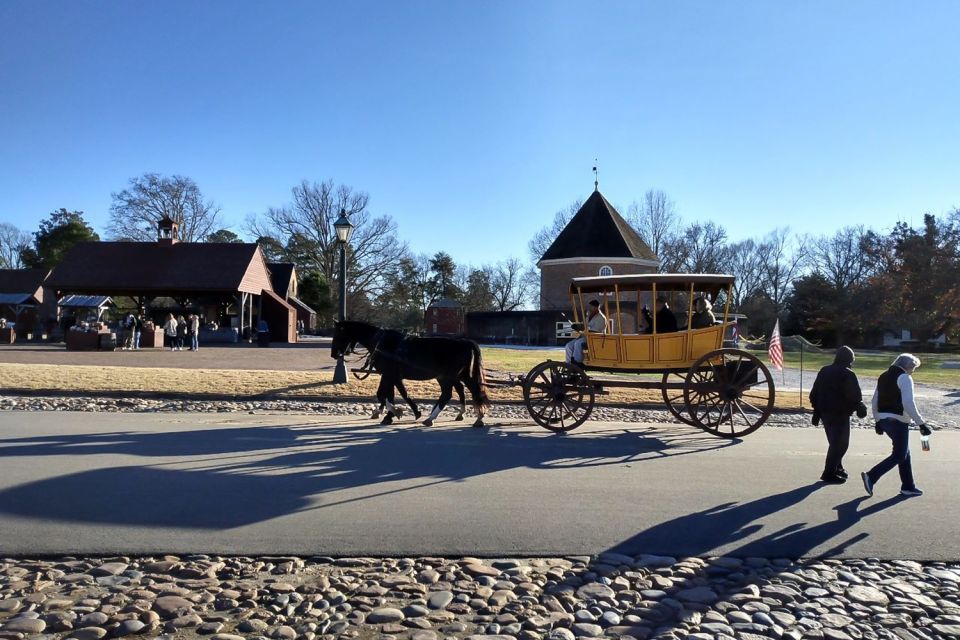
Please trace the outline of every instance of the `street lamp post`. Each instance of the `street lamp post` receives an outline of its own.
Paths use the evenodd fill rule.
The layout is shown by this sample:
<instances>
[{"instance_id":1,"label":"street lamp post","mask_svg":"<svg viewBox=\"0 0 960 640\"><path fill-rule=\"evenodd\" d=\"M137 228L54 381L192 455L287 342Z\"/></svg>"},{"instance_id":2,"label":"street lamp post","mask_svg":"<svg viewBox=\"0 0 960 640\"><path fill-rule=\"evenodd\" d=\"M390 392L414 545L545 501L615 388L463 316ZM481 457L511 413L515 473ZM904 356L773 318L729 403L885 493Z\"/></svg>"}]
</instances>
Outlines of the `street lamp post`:
<instances>
[{"instance_id":1,"label":"street lamp post","mask_svg":"<svg viewBox=\"0 0 960 640\"><path fill-rule=\"evenodd\" d=\"M339 321L343 322L346 318L346 246L352 235L354 228L346 214L345 210L341 209L340 216L333 224L337 238L337 243L340 247L339 290ZM347 379L343 355L338 357L333 379L333 383L338 384L346 383Z\"/></svg>"}]
</instances>

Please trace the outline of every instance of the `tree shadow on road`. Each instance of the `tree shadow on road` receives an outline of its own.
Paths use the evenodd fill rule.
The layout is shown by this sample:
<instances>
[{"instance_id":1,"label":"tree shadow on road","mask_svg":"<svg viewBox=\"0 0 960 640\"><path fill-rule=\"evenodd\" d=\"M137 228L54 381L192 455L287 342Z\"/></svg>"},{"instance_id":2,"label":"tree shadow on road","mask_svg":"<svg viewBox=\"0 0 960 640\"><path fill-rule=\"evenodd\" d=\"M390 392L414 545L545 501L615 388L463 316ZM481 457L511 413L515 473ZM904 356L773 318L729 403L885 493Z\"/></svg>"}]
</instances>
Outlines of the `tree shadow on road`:
<instances>
[{"instance_id":1,"label":"tree shadow on road","mask_svg":"<svg viewBox=\"0 0 960 640\"><path fill-rule=\"evenodd\" d=\"M607 430L560 437L531 429L448 427L378 427L360 419L328 427L309 423L290 426L216 427L157 432L117 431L104 433L46 436L0 440L0 458L43 458L46 469L57 469L57 456L114 456L97 468L29 482L0 491L0 513L50 520L155 527L228 529L399 491L415 491L425 486L455 482L517 468L549 470L634 463L665 457L706 452L733 444L687 428ZM150 458L146 464L135 459Z\"/></svg>"}]
</instances>

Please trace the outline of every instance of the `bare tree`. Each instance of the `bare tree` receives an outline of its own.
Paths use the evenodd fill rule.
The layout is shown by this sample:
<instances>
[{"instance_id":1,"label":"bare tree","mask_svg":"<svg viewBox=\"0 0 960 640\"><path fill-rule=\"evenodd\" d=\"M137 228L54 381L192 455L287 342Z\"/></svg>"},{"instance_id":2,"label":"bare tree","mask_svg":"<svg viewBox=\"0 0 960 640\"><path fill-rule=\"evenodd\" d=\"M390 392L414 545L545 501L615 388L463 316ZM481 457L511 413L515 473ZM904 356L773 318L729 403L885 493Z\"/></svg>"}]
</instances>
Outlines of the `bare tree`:
<instances>
[{"instance_id":1,"label":"bare tree","mask_svg":"<svg viewBox=\"0 0 960 640\"><path fill-rule=\"evenodd\" d=\"M807 264L809 252L807 240L803 237L791 236L789 228L778 228L768 234L757 248L762 267L764 292L776 308L778 314L783 311L786 299L793 281L801 275Z\"/></svg>"},{"instance_id":2,"label":"bare tree","mask_svg":"<svg viewBox=\"0 0 960 640\"><path fill-rule=\"evenodd\" d=\"M765 277L762 262L757 248L757 244L752 238L729 245L727 263L727 268L731 274L735 276L736 281L732 303L739 309L746 299L755 295L758 291L762 291Z\"/></svg>"},{"instance_id":3,"label":"bare tree","mask_svg":"<svg viewBox=\"0 0 960 640\"><path fill-rule=\"evenodd\" d=\"M110 220L107 227L109 236L114 240L154 241L157 237L157 224L165 215L179 224L179 240L186 242L202 242L209 234L220 229L219 207L204 199L197 185L189 177L179 176L165 177L155 173L147 173L130 180L129 187L120 192L111 194L113 200L110 211Z\"/></svg>"},{"instance_id":4,"label":"bare tree","mask_svg":"<svg viewBox=\"0 0 960 640\"><path fill-rule=\"evenodd\" d=\"M330 282L336 282L339 277L338 247L333 224L343 209L355 228L348 250L347 288L353 293L377 296L383 291L389 277L396 273L401 261L407 254L407 246L397 238L397 226L390 216L375 216L368 210L369 198L367 193L328 180L320 183L304 181L292 189L293 202L286 207L269 209L262 215L248 218L245 225L247 233L254 237L272 237L284 242L297 237L299 267L317 270Z\"/></svg>"},{"instance_id":5,"label":"bare tree","mask_svg":"<svg viewBox=\"0 0 960 640\"><path fill-rule=\"evenodd\" d=\"M491 269L490 285L496 307L500 311L510 311L522 306L529 296L530 279L522 262L516 258L510 258L494 265Z\"/></svg>"},{"instance_id":6,"label":"bare tree","mask_svg":"<svg viewBox=\"0 0 960 640\"><path fill-rule=\"evenodd\" d=\"M676 238L681 230L681 220L676 211L675 203L661 190L654 190L650 189L644 195L643 200L638 204L635 200L628 208L627 220L651 249L659 257L667 244Z\"/></svg>"},{"instance_id":7,"label":"bare tree","mask_svg":"<svg viewBox=\"0 0 960 640\"><path fill-rule=\"evenodd\" d=\"M32 239L30 234L21 230L13 225L8 223L0 223L0 268L9 269L19 269L24 267L21 257L21 252L30 245Z\"/></svg>"},{"instance_id":8,"label":"bare tree","mask_svg":"<svg viewBox=\"0 0 960 640\"><path fill-rule=\"evenodd\" d=\"M845 227L831 236L822 236L812 243L810 256L813 268L827 279L837 292L842 292L861 282L871 274L870 254L867 250L867 230L862 226Z\"/></svg>"},{"instance_id":9,"label":"bare tree","mask_svg":"<svg viewBox=\"0 0 960 640\"><path fill-rule=\"evenodd\" d=\"M528 246L531 258L534 262L538 262L557 237L583 205L583 201L578 199L566 208L560 210L555 213L553 222L536 233L533 238L529 241Z\"/></svg>"},{"instance_id":10,"label":"bare tree","mask_svg":"<svg viewBox=\"0 0 960 640\"><path fill-rule=\"evenodd\" d=\"M711 221L705 223L695 222L683 228L681 232L668 239L661 247L660 262L660 272L705 273L719 273L725 270L729 252L726 241L727 235L725 229Z\"/></svg>"}]
</instances>

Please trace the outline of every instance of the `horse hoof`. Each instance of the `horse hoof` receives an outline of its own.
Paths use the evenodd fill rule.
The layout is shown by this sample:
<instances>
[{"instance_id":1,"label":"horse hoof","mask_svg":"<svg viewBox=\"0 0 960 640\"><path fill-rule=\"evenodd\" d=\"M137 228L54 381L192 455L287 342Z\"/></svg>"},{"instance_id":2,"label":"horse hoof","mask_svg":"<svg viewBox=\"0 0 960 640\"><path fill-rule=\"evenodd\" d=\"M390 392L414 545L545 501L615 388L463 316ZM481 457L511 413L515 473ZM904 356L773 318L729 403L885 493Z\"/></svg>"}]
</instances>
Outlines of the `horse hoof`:
<instances>
[{"instance_id":1,"label":"horse hoof","mask_svg":"<svg viewBox=\"0 0 960 640\"><path fill-rule=\"evenodd\" d=\"M421 416L421 412L418 410L414 410L414 415L415 419L419 420Z\"/></svg>"},{"instance_id":2,"label":"horse hoof","mask_svg":"<svg viewBox=\"0 0 960 640\"><path fill-rule=\"evenodd\" d=\"M463 414L459 414L455 419L455 421L463 421L464 419L464 418Z\"/></svg>"},{"instance_id":3,"label":"horse hoof","mask_svg":"<svg viewBox=\"0 0 960 640\"><path fill-rule=\"evenodd\" d=\"M424 426L428 427L433 426L433 420L429 419L428 419L423 422L423 426Z\"/></svg>"},{"instance_id":4,"label":"horse hoof","mask_svg":"<svg viewBox=\"0 0 960 640\"><path fill-rule=\"evenodd\" d=\"M386 426L387 425L391 425L392 423L392 416L390 415L386 415L380 423L380 425Z\"/></svg>"},{"instance_id":5,"label":"horse hoof","mask_svg":"<svg viewBox=\"0 0 960 640\"><path fill-rule=\"evenodd\" d=\"M486 426L482 420L478 418L473 424L472 426L475 427L484 427Z\"/></svg>"}]
</instances>

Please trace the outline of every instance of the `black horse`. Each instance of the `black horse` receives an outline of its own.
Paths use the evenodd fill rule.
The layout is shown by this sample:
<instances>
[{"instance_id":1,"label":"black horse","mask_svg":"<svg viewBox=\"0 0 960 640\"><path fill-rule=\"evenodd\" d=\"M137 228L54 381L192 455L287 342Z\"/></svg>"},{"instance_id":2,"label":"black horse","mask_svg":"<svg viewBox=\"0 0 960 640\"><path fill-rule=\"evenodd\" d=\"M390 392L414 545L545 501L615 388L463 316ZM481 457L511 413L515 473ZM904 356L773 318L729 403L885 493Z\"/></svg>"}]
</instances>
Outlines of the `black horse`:
<instances>
[{"instance_id":1,"label":"black horse","mask_svg":"<svg viewBox=\"0 0 960 640\"><path fill-rule=\"evenodd\" d=\"M430 426L451 398L453 389L457 390L461 400L461 408L457 420L462 419L465 406L463 386L469 387L478 417L473 426L482 426L486 408L489 404L481 353L477 344L471 340L459 338L404 336L398 332L378 328L363 322L348 321L336 324L330 354L336 359L351 351L359 343L371 352L371 365L382 375L377 394L378 400L388 405L388 413L383 422L389 425L393 416L393 389L397 388L414 410L415 416L420 417L415 405L407 397L403 383L404 379L425 380L436 379L441 387L441 395L424 425Z\"/></svg>"}]
</instances>

